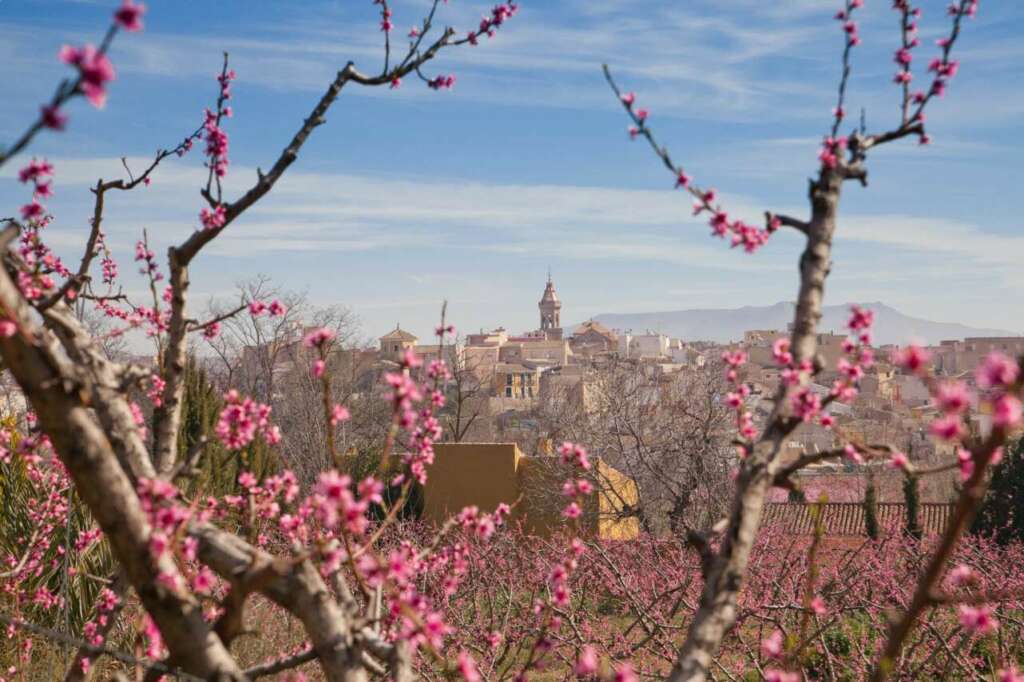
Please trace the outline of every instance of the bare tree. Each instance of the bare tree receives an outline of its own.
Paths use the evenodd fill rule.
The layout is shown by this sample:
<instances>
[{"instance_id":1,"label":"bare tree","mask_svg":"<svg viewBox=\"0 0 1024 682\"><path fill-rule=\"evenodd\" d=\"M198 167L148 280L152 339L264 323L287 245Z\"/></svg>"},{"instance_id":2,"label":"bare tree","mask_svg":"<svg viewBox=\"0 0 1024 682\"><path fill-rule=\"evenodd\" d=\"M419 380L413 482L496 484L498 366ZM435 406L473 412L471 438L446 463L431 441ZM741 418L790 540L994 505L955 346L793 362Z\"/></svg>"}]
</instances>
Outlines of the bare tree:
<instances>
[{"instance_id":1,"label":"bare tree","mask_svg":"<svg viewBox=\"0 0 1024 682\"><path fill-rule=\"evenodd\" d=\"M617 500L619 507L636 517L645 530L653 533L682 532L689 528L701 528L718 519L724 511L730 488L729 471L735 459L730 411L722 404L726 389L719 364L688 368L672 374L663 375L652 365L629 359L615 359L590 366L578 385L556 385L544 397L538 410L543 435L555 442L566 440L588 443L591 451L638 483L638 500ZM616 482L607 482L608 495L616 495Z\"/></svg>"},{"instance_id":2,"label":"bare tree","mask_svg":"<svg viewBox=\"0 0 1024 682\"><path fill-rule=\"evenodd\" d=\"M478 423L488 418L490 387L488 381L489 377L478 359L471 355L461 351L461 344L456 340L450 363L450 377L445 384L446 405L442 412L447 436L452 442L460 442L467 437Z\"/></svg>"}]
</instances>

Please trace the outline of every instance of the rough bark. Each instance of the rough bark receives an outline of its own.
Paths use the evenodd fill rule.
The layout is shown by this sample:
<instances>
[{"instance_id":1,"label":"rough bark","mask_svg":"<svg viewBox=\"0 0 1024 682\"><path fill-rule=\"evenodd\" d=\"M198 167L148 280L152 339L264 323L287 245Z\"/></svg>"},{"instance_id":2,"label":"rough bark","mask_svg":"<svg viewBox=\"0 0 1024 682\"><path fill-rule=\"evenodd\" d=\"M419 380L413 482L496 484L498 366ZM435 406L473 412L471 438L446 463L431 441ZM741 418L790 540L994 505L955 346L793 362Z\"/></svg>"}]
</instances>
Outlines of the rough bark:
<instances>
[{"instance_id":1,"label":"rough bark","mask_svg":"<svg viewBox=\"0 0 1024 682\"><path fill-rule=\"evenodd\" d=\"M669 677L670 682L695 682L704 680L723 639L736 620L736 604L759 527L766 497L781 466L779 455L785 438L799 423L790 416L789 402L794 388L781 384L775 399L775 404L766 429L741 467L726 533L719 551L711 560L698 608ZM823 170L818 181L811 184L810 197L812 212L806 231L807 242L800 260L800 283L790 345L796 361L814 360L817 352L817 325L821 316L825 281L829 272L831 249L843 177L840 172Z\"/></svg>"},{"instance_id":2,"label":"rough bark","mask_svg":"<svg viewBox=\"0 0 1024 682\"><path fill-rule=\"evenodd\" d=\"M80 495L106 536L114 553L148 612L157 624L171 654L171 663L199 676L220 680L244 680L239 667L203 619L200 605L186 593L166 587L160 580L161 574L182 578L170 556L154 559L148 549L150 528L132 483L119 463L111 443L86 403L89 391L83 390L77 377L63 375L42 337L49 335L33 321L19 291L5 269L0 269L0 304L19 329L14 336L0 340L0 354L22 388L36 413L42 430L49 435L55 451L66 467Z\"/></svg>"}]
</instances>

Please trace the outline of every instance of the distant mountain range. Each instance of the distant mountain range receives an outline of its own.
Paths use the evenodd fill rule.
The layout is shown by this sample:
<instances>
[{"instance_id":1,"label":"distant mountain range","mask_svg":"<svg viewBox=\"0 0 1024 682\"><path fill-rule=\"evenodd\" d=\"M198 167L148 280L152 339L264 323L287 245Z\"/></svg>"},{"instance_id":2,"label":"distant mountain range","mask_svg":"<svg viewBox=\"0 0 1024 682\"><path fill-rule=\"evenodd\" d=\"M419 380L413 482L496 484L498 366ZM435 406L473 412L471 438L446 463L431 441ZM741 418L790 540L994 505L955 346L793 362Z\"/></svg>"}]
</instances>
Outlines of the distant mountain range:
<instances>
[{"instance_id":1,"label":"distant mountain range","mask_svg":"<svg viewBox=\"0 0 1024 682\"><path fill-rule=\"evenodd\" d=\"M642 313L602 314L593 318L611 329L630 330L634 333L659 332L675 338L724 342L741 340L745 330L762 329L786 330L793 317L795 304L787 302L782 302L769 306L747 306L735 309L700 309ZM874 340L875 345L902 344L914 341L936 344L943 340L990 336L1015 336L1021 333L998 329L977 328L957 323L937 322L909 316L881 302L860 304L875 312ZM819 330L825 332L845 333L850 304L825 306Z\"/></svg>"}]
</instances>

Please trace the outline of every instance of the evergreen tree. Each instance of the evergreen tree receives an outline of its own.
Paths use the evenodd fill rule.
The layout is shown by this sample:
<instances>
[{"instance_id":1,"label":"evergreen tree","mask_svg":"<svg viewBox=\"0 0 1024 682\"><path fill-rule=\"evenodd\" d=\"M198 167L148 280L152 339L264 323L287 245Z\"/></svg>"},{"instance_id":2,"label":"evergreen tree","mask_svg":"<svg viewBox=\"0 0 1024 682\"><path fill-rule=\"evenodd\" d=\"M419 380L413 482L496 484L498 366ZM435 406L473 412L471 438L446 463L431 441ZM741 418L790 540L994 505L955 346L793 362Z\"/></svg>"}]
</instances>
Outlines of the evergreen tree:
<instances>
[{"instance_id":1,"label":"evergreen tree","mask_svg":"<svg viewBox=\"0 0 1024 682\"><path fill-rule=\"evenodd\" d=\"M194 355L189 355L186 365L178 453L179 461L185 458L192 447L203 437L208 438L198 465L198 473L192 480L189 487L191 494L203 493L217 496L237 493L239 489L237 481L238 475L244 470L250 471L260 480L278 470L278 455L259 437L241 451L234 452L226 450L213 434L223 403L217 390L209 380L206 371L200 365Z\"/></svg>"},{"instance_id":2,"label":"evergreen tree","mask_svg":"<svg viewBox=\"0 0 1024 682\"><path fill-rule=\"evenodd\" d=\"M991 536L1000 544L1004 545L1014 541L1024 541L1024 436L1007 448L1002 461L993 468L989 489L972 526L971 532Z\"/></svg>"},{"instance_id":3,"label":"evergreen tree","mask_svg":"<svg viewBox=\"0 0 1024 682\"><path fill-rule=\"evenodd\" d=\"M873 474L869 474L863 502L865 530L869 538L873 539L877 539L879 535L879 528L877 512L877 493Z\"/></svg>"},{"instance_id":4,"label":"evergreen tree","mask_svg":"<svg viewBox=\"0 0 1024 682\"><path fill-rule=\"evenodd\" d=\"M920 510L920 502L919 481L917 476L908 474L905 478L903 484L903 492L905 500L906 510L906 530L907 534L916 539L920 539L923 534L920 524L919 516Z\"/></svg>"}]
</instances>

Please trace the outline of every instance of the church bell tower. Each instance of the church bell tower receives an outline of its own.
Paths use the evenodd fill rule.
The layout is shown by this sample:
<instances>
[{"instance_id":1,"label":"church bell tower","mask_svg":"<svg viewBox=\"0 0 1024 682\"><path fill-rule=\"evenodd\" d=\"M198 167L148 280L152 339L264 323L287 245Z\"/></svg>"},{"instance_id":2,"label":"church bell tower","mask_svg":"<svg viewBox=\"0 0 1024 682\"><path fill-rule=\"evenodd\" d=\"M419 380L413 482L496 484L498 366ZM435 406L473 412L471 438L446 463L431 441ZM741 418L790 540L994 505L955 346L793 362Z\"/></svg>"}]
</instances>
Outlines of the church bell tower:
<instances>
[{"instance_id":1,"label":"church bell tower","mask_svg":"<svg viewBox=\"0 0 1024 682\"><path fill-rule=\"evenodd\" d=\"M554 285L549 270L548 279L542 297L538 305L540 313L540 330L545 333L551 338L559 338L561 334L560 315L561 303L555 291Z\"/></svg>"}]
</instances>

